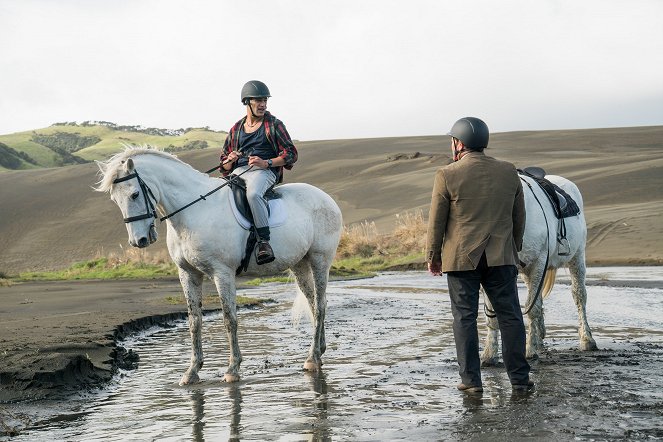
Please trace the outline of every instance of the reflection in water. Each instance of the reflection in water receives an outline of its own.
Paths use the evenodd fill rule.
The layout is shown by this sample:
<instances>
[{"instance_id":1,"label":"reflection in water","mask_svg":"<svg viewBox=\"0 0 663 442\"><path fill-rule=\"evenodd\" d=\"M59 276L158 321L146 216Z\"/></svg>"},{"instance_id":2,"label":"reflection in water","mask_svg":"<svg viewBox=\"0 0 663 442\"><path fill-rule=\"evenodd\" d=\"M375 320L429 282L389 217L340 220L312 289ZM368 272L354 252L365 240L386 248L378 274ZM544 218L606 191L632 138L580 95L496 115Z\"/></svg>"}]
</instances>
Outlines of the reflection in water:
<instances>
[{"instance_id":1,"label":"reflection in water","mask_svg":"<svg viewBox=\"0 0 663 442\"><path fill-rule=\"evenodd\" d=\"M239 335L243 358L241 382L228 384L215 374L225 372L229 351L221 317L205 317L203 335L206 360L199 385L179 388L178 381L189 363L190 339L186 325L137 337L125 345L141 354L139 369L125 373L105 390L63 405L70 411L58 412L73 419L60 418L20 434L19 441L66 440L270 440L460 440L563 439L607 439L634 431L636 436L659 435L654 427L660 420L660 390L663 386L663 318L650 313L663 309L662 292L590 287L588 313L602 350L585 355L577 351L576 308L566 286L557 285L546 303L546 322L550 329L545 343L551 351L532 365L537 391L526 397L514 396L503 366L482 370L484 393L479 397L467 396L457 390L458 377L449 304L444 278L432 278L424 273L385 274L368 280L330 283L326 323L327 351L323 357L324 371L313 373L301 371L311 339L311 325L292 326L290 310L294 287L268 285L242 294L278 300L261 310L240 310ZM629 391L647 378L648 390ZM596 412L588 401L604 406Z\"/></svg>"},{"instance_id":2,"label":"reflection in water","mask_svg":"<svg viewBox=\"0 0 663 442\"><path fill-rule=\"evenodd\" d=\"M192 424L192 437L194 441L204 441L204 428L205 424L204 419L205 413L204 408L205 402L204 393L199 390L193 390L191 393L191 404L193 413Z\"/></svg>"},{"instance_id":3,"label":"reflection in water","mask_svg":"<svg viewBox=\"0 0 663 442\"><path fill-rule=\"evenodd\" d=\"M311 389L315 393L313 401L313 405L316 419L312 429L311 440L318 441L326 441L331 440L331 435L330 426L328 420L329 405L328 398L328 387L325 373L322 371L317 372L305 372L305 376L308 377Z\"/></svg>"},{"instance_id":4,"label":"reflection in water","mask_svg":"<svg viewBox=\"0 0 663 442\"><path fill-rule=\"evenodd\" d=\"M229 439L235 439L240 440L241 432L241 425L242 397L240 386L238 383L228 385L227 392L231 400L231 410L230 431L230 435Z\"/></svg>"}]
</instances>

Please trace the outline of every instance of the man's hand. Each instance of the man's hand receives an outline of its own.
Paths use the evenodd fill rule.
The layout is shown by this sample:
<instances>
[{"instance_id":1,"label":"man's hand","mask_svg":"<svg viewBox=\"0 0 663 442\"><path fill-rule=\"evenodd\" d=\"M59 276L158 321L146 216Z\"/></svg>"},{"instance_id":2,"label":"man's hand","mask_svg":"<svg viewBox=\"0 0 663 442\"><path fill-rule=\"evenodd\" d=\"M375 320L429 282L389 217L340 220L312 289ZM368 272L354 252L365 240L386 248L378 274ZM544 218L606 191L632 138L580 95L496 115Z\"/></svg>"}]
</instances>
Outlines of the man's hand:
<instances>
[{"instance_id":1,"label":"man's hand","mask_svg":"<svg viewBox=\"0 0 663 442\"><path fill-rule=\"evenodd\" d=\"M237 159L241 157L241 153L235 152L237 151L233 151L228 154L226 162L229 163L233 163L238 160Z\"/></svg>"},{"instance_id":2,"label":"man's hand","mask_svg":"<svg viewBox=\"0 0 663 442\"><path fill-rule=\"evenodd\" d=\"M255 167L262 169L266 169L269 167L268 164L267 160L265 160L257 156L251 156L250 155L248 164Z\"/></svg>"},{"instance_id":3,"label":"man's hand","mask_svg":"<svg viewBox=\"0 0 663 442\"><path fill-rule=\"evenodd\" d=\"M434 276L441 276L442 272L441 271L441 262L437 261L430 261L432 262L428 262L428 271Z\"/></svg>"}]
</instances>

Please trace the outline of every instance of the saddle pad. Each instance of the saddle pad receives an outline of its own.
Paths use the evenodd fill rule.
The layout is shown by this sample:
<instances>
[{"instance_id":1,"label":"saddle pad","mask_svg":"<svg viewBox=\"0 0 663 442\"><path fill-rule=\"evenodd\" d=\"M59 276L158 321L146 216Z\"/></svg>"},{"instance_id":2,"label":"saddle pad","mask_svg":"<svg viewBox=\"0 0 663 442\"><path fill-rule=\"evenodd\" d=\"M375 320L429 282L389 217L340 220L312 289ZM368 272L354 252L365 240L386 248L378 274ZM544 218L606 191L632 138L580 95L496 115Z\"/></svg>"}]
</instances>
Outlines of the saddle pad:
<instances>
[{"instance_id":1,"label":"saddle pad","mask_svg":"<svg viewBox=\"0 0 663 442\"><path fill-rule=\"evenodd\" d=\"M268 201L269 209L269 227L277 227L285 223L287 216L287 211L282 199L278 198L279 199L273 199ZM236 205L233 192L227 192L229 196L229 202L235 217L240 226L246 230L250 229L252 224L242 215Z\"/></svg>"}]
</instances>

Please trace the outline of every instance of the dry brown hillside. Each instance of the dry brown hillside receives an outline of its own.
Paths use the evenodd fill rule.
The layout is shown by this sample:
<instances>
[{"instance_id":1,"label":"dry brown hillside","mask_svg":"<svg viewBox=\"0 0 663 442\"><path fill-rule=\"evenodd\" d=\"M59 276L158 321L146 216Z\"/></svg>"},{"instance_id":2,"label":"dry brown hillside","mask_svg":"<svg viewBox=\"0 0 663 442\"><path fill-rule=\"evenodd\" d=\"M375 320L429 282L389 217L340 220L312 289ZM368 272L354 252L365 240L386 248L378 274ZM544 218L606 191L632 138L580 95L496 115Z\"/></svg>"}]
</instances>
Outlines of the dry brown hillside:
<instances>
[{"instance_id":1,"label":"dry brown hillside","mask_svg":"<svg viewBox=\"0 0 663 442\"><path fill-rule=\"evenodd\" d=\"M562 175L576 182L584 196L589 233L588 256L589 263L663 263L663 127L652 127L500 133L493 135L487 154L513 162L517 167L542 166L551 174ZM65 268L75 262L118 251L127 246L127 236L119 211L106 195L93 191L97 170L94 163L58 168L0 173L0 272L11 274L21 271ZM449 161L448 136L430 136L424 137L319 141L298 143L299 160L292 171L286 173L286 182L302 181L316 185L331 194L341 206L346 224L367 220L374 221L381 231L388 232L394 227L395 214L418 209L427 214L434 171ZM207 170L216 164L218 156L216 149L181 153L180 158L200 170ZM165 227L160 226L161 239L152 248L165 250Z\"/></svg>"}]
</instances>

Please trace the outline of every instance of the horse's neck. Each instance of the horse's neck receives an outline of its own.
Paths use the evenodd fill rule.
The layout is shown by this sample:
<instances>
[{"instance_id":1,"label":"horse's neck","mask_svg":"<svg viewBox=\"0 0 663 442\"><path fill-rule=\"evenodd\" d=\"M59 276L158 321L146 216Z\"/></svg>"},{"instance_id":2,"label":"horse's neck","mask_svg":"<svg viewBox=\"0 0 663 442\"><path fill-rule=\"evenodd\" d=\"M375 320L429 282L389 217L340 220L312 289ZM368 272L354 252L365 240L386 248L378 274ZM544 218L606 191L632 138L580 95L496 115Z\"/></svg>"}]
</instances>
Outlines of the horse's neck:
<instances>
[{"instance_id":1,"label":"horse's neck","mask_svg":"<svg viewBox=\"0 0 663 442\"><path fill-rule=\"evenodd\" d=\"M172 159L158 157L154 157L136 164L136 168L150 187L157 190L158 195L157 207L164 214L169 214L208 192L211 186L211 181L208 176L199 172L185 164Z\"/></svg>"}]
</instances>

